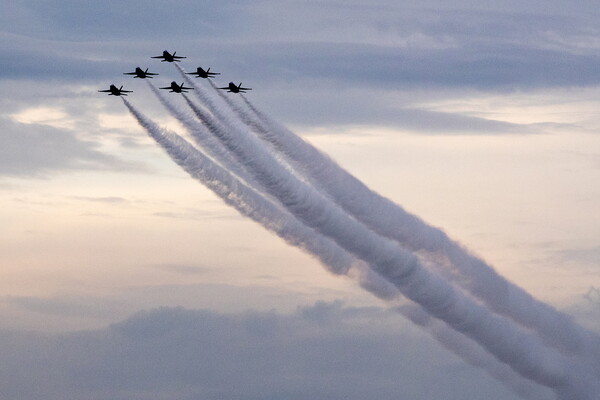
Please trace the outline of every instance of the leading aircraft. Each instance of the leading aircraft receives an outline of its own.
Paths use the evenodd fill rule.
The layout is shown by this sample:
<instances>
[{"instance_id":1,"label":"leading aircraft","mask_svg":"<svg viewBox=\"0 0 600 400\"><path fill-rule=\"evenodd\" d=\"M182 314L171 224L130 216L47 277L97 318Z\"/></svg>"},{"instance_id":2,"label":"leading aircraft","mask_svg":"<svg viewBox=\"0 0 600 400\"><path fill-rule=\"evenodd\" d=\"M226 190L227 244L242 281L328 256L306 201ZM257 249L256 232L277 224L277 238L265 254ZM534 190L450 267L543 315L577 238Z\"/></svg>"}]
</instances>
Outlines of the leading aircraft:
<instances>
[{"instance_id":1,"label":"leading aircraft","mask_svg":"<svg viewBox=\"0 0 600 400\"><path fill-rule=\"evenodd\" d=\"M195 77L206 78L211 78L215 76L216 75L220 75L220 73L210 72L210 66L206 71L202 68L198 66L196 72L191 72L186 74L195 75L197 76Z\"/></svg>"},{"instance_id":2,"label":"leading aircraft","mask_svg":"<svg viewBox=\"0 0 600 400\"><path fill-rule=\"evenodd\" d=\"M155 75L160 75L157 73L152 73L148 72L148 68L147 67L145 71L140 68L141 67L135 67L135 72L125 73L123 74L130 75L135 75L134 78L142 78L140 79L151 78Z\"/></svg>"},{"instance_id":3,"label":"leading aircraft","mask_svg":"<svg viewBox=\"0 0 600 400\"><path fill-rule=\"evenodd\" d=\"M228 86L227 87L219 88L217 89L226 90L229 92L238 93L244 93L249 90L253 90L250 88L245 88L240 85L242 85L241 81L240 84L236 86L233 82L230 82Z\"/></svg>"},{"instance_id":4,"label":"leading aircraft","mask_svg":"<svg viewBox=\"0 0 600 400\"><path fill-rule=\"evenodd\" d=\"M122 84L120 88L118 88L113 84L111 84L108 90L98 90L98 92L102 92L109 93L109 97L110 95L119 96L127 96L126 92L127 93L131 93L133 91L123 90L123 86Z\"/></svg>"},{"instance_id":5,"label":"leading aircraft","mask_svg":"<svg viewBox=\"0 0 600 400\"><path fill-rule=\"evenodd\" d=\"M174 81L172 81L170 86L168 87L162 87L159 89L170 89L170 92L181 93L187 93L187 90L193 90L193 88L189 88L185 87L183 81L181 85L179 85Z\"/></svg>"},{"instance_id":6,"label":"leading aircraft","mask_svg":"<svg viewBox=\"0 0 600 400\"><path fill-rule=\"evenodd\" d=\"M166 49L161 56L153 56L150 58L162 58L161 62L179 62L181 58L186 58L188 57L180 56L176 56L176 52L175 52L171 55Z\"/></svg>"}]
</instances>

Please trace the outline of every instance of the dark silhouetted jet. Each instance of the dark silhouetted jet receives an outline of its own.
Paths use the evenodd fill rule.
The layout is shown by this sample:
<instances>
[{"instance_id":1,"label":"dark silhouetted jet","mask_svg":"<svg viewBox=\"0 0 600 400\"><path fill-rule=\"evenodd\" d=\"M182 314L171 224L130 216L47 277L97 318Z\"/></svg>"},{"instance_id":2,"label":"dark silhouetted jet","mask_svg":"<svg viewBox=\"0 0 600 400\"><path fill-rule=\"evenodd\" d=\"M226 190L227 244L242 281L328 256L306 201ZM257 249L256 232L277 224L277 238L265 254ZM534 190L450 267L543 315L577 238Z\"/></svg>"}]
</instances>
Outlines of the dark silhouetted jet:
<instances>
[{"instance_id":1,"label":"dark silhouetted jet","mask_svg":"<svg viewBox=\"0 0 600 400\"><path fill-rule=\"evenodd\" d=\"M176 52L175 52L171 55L166 49L161 56L153 56L150 58L162 58L161 62L179 62L181 58L185 58L187 57L180 56L176 56Z\"/></svg>"},{"instance_id":2,"label":"dark silhouetted jet","mask_svg":"<svg viewBox=\"0 0 600 400\"><path fill-rule=\"evenodd\" d=\"M160 75L157 73L149 73L147 67L145 71L140 68L141 67L136 67L135 72L125 73L123 74L130 75L135 75L134 78L142 78L140 79L151 78L155 75Z\"/></svg>"},{"instance_id":3,"label":"dark silhouetted jet","mask_svg":"<svg viewBox=\"0 0 600 400\"><path fill-rule=\"evenodd\" d=\"M170 92L181 93L187 93L187 90L193 90L193 88L190 88L184 87L183 81L181 85L179 85L174 81L172 81L170 86L168 87L162 87L159 89L170 89Z\"/></svg>"},{"instance_id":4,"label":"dark silhouetted jet","mask_svg":"<svg viewBox=\"0 0 600 400\"><path fill-rule=\"evenodd\" d=\"M227 87L219 88L219 89L223 90L227 90L228 92L239 93L244 93L249 90L253 90L251 88L247 88L241 87L242 83L240 81L240 84L236 86L233 82L230 82L228 86Z\"/></svg>"},{"instance_id":5,"label":"dark silhouetted jet","mask_svg":"<svg viewBox=\"0 0 600 400\"><path fill-rule=\"evenodd\" d=\"M220 73L218 73L210 72L210 68L209 68L205 71L203 68L199 67L198 67L196 71L197 72L192 72L187 74L194 75L196 75L196 77L203 78L211 78L215 76L216 75L220 75Z\"/></svg>"},{"instance_id":6,"label":"dark silhouetted jet","mask_svg":"<svg viewBox=\"0 0 600 400\"><path fill-rule=\"evenodd\" d=\"M126 92L127 93L129 93L133 91L122 90L123 86L122 85L119 89L113 84L111 84L108 90L100 90L97 92L102 92L109 93L109 95L120 96L127 96Z\"/></svg>"}]
</instances>

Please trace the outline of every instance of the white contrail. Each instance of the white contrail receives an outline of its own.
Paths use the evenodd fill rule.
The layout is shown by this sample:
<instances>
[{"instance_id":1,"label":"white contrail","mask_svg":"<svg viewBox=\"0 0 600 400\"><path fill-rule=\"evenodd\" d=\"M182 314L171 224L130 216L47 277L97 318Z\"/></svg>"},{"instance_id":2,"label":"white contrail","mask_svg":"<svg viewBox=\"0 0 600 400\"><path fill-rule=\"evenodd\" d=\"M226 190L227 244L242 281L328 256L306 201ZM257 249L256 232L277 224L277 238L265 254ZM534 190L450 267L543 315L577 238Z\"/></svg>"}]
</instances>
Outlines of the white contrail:
<instances>
[{"instance_id":1,"label":"white contrail","mask_svg":"<svg viewBox=\"0 0 600 400\"><path fill-rule=\"evenodd\" d=\"M467 337L452 329L444 323L431 317L428 313L416 304L411 302L396 306L393 308L410 321L424 329L443 346L469 364L482 369L494 378L502 383L514 393L525 399L534 400L548 400L554 397L550 390L520 376L506 364L499 362L488 352ZM361 287L383 300L391 302L399 298L400 294L396 287L365 265L361 264L349 271L351 276L356 275Z\"/></svg>"},{"instance_id":2,"label":"white contrail","mask_svg":"<svg viewBox=\"0 0 600 400\"><path fill-rule=\"evenodd\" d=\"M260 186L254 179L237 160L230 153L227 149L225 149L221 142L215 139L213 135L208 134L206 135L198 135L197 140L198 144L206 153L210 158L222 166L226 165L231 172L255 188ZM161 103L171 115L184 125L188 131L202 131L207 129L196 117L187 112L182 111L181 108L174 106L160 90L156 88L152 82L146 80L151 90Z\"/></svg>"},{"instance_id":3,"label":"white contrail","mask_svg":"<svg viewBox=\"0 0 600 400\"><path fill-rule=\"evenodd\" d=\"M430 327L435 326L423 311L414 307L409 313L410 307L406 306L401 312L412 321L415 315L420 315L419 321L427 320L432 335L445 346L469 363L473 365L481 367L494 377L502 382L515 392L525 398L532 399L542 399L546 398L542 389L525 381L504 365L500 363L471 344L465 339L461 345L457 340L455 335L450 328L440 329L438 324L437 330ZM389 301L393 298L399 296L399 292L392 285L393 291L389 286L386 288L382 282L375 283L372 273L366 275L364 265L361 269L355 266L354 270L361 271L358 275L363 277L360 281L361 286L378 297ZM196 141L202 146L207 145L203 137L205 133L204 127L188 123L185 124ZM340 263L345 264L350 261L337 261L338 268L325 264L326 260L331 258L325 257L318 257L330 272L338 274L346 270L338 267ZM209 120L212 125L217 123L206 110L202 110L204 118ZM166 99L162 98L161 102L168 108L175 108ZM329 239L322 237L317 243L326 243ZM272 209L265 212L271 215L276 211ZM198 177L196 172L189 172L193 176ZM183 168L189 171L189 167L184 164ZM176 117L181 112L173 113ZM358 261L356 259L353 264L357 265ZM365 279L364 276L370 276L370 279ZM156 95L161 94L155 90ZM239 194L234 197L239 199ZM265 226L269 229L273 227ZM180 143L178 148L182 147ZM198 170L197 166L194 171Z\"/></svg>"},{"instance_id":4,"label":"white contrail","mask_svg":"<svg viewBox=\"0 0 600 400\"><path fill-rule=\"evenodd\" d=\"M211 95L206 91L201 88L195 81L191 79L184 69L176 64L174 65L181 75L189 85L195 88L194 94L197 96L201 103L205 105L214 115L219 121L227 123L230 117L230 114L224 111L218 103L221 102L221 105L225 104L225 98L222 96L218 99ZM215 86L213 86L214 90L218 93L222 95Z\"/></svg>"},{"instance_id":5,"label":"white contrail","mask_svg":"<svg viewBox=\"0 0 600 400\"><path fill-rule=\"evenodd\" d=\"M396 288L372 271L364 264L331 241L303 225L290 214L237 179L207 157L179 135L161 128L142 114L127 101L123 99L126 106L138 122L172 159L194 178L204 184L225 201L243 215L249 217L293 245L301 248L314 256L331 272L338 275L353 275L362 287L379 298L391 302L397 301L401 294ZM465 337L454 332L445 325L432 320L421 308L413 304L406 304L395 309L409 319L429 331L440 343L470 364L482 368L517 394L526 399L533 400L549 400L548 394L543 388L523 379L504 364L500 363Z\"/></svg>"},{"instance_id":6,"label":"white contrail","mask_svg":"<svg viewBox=\"0 0 600 400\"><path fill-rule=\"evenodd\" d=\"M189 77L184 68L175 63L176 68L186 82L195 89L193 94L197 97L201 104L207 107L196 106L203 114L202 122L212 121L216 124L223 125L230 129L239 126L239 120L237 115L230 112L230 109L235 109L239 116L244 111L236 107L236 105L222 92L216 87L210 79L207 79L212 89L210 92ZM288 169L291 173L296 173L285 159L279 159L283 167ZM217 98L213 93L219 94Z\"/></svg>"},{"instance_id":7,"label":"white contrail","mask_svg":"<svg viewBox=\"0 0 600 400\"><path fill-rule=\"evenodd\" d=\"M509 316L519 323L537 331L546 342L566 350L587 356L600 367L600 337L576 324L571 318L552 307L537 300L521 288L502 277L489 265L452 240L442 231L423 222L420 218L407 212L403 208L368 188L329 157L284 127L270 119L254 107L246 98L241 96L254 115L254 118L235 104L232 110L263 139L269 143L312 183L327 194L338 204L353 216L381 235L397 241L412 251L425 251L445 255L455 268L445 274L485 303L496 312Z\"/></svg>"},{"instance_id":8,"label":"white contrail","mask_svg":"<svg viewBox=\"0 0 600 400\"><path fill-rule=\"evenodd\" d=\"M346 274L348 270L357 260L330 240L320 235L312 229L299 222L277 204L266 198L217 164L179 135L161 128L147 118L125 99L124 103L138 122L159 145L166 151L168 155L190 175L205 185L229 205L233 207L243 215L252 219L293 245L301 248L318 258L333 274Z\"/></svg>"},{"instance_id":9,"label":"white contrail","mask_svg":"<svg viewBox=\"0 0 600 400\"><path fill-rule=\"evenodd\" d=\"M426 270L415 256L405 251L394 243L377 235L350 217L311 187L299 181L285 169L241 126L226 128L218 121L204 121L208 127L273 196L277 198L294 216L323 234L332 238L342 247L367 263L393 284L407 297L419 304L430 313L476 341L501 361L506 363L522 375L551 388L565 398L576 399L590 399L590 387L597 384L582 367L561 354L544 346L537 337L521 329L506 319L496 315L456 290L442 279ZM201 119L204 113L186 97L193 110Z\"/></svg>"}]
</instances>

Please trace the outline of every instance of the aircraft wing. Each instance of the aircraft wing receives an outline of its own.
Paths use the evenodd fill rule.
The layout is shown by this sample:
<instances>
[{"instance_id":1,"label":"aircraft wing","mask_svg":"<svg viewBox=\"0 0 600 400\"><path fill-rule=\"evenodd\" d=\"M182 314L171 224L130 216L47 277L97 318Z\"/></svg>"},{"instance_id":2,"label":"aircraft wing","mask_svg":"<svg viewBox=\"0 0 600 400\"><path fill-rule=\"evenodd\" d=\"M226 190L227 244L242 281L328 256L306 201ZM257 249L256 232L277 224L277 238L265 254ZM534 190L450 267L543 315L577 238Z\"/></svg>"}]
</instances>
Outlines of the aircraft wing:
<instances>
[{"instance_id":1,"label":"aircraft wing","mask_svg":"<svg viewBox=\"0 0 600 400\"><path fill-rule=\"evenodd\" d=\"M158 89L172 89L172 87L170 86L168 87L162 87Z\"/></svg>"},{"instance_id":2,"label":"aircraft wing","mask_svg":"<svg viewBox=\"0 0 600 400\"><path fill-rule=\"evenodd\" d=\"M135 75L138 73L134 72L130 72L132 73L124 73L122 74L131 75Z\"/></svg>"},{"instance_id":3,"label":"aircraft wing","mask_svg":"<svg viewBox=\"0 0 600 400\"><path fill-rule=\"evenodd\" d=\"M151 58L158 58L156 59L160 58L164 58L164 56L162 55L160 56L151 56Z\"/></svg>"},{"instance_id":4,"label":"aircraft wing","mask_svg":"<svg viewBox=\"0 0 600 400\"><path fill-rule=\"evenodd\" d=\"M242 90L251 90L253 89L249 88L240 87L237 89Z\"/></svg>"}]
</instances>

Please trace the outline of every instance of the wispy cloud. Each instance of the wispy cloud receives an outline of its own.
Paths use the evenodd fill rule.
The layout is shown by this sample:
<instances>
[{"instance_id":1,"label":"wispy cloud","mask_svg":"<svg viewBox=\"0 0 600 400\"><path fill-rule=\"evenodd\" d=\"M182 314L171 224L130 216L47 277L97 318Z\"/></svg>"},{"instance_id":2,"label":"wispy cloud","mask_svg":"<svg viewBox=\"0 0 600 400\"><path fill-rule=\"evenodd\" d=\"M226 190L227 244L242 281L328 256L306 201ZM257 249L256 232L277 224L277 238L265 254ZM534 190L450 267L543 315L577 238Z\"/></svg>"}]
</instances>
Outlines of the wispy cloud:
<instances>
[{"instance_id":1,"label":"wispy cloud","mask_svg":"<svg viewBox=\"0 0 600 400\"><path fill-rule=\"evenodd\" d=\"M120 159L114 156L100 151L97 143L78 139L75 133L69 130L59 129L46 125L17 123L7 119L1 119L3 128L0 134L0 175L9 176L22 176L43 177L52 172L71 170L127 170L131 171L140 170L140 166Z\"/></svg>"},{"instance_id":2,"label":"wispy cloud","mask_svg":"<svg viewBox=\"0 0 600 400\"><path fill-rule=\"evenodd\" d=\"M90 196L71 196L72 199L84 201L111 204L126 204L131 202L125 198L114 196L92 197Z\"/></svg>"},{"instance_id":3,"label":"wispy cloud","mask_svg":"<svg viewBox=\"0 0 600 400\"><path fill-rule=\"evenodd\" d=\"M172 273L183 275L200 275L206 273L209 269L205 267L195 265L173 264L160 264L156 265L152 265L151 268L162 270Z\"/></svg>"}]
</instances>

